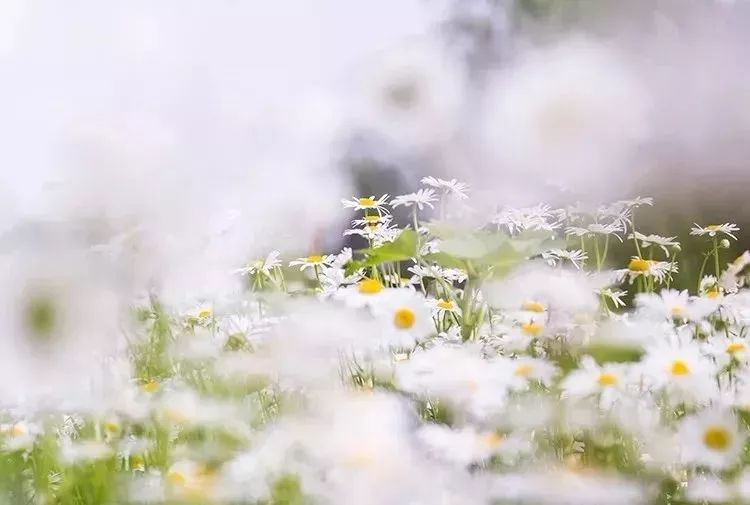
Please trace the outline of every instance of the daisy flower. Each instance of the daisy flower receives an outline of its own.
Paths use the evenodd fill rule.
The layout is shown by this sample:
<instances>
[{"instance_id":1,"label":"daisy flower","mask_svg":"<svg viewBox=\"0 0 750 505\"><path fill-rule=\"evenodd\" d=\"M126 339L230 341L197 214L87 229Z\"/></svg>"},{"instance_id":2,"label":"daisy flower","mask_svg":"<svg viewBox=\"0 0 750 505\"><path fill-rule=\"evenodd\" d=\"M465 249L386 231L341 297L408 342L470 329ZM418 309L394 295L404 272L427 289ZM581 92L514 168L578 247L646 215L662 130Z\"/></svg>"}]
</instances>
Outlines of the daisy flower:
<instances>
[{"instance_id":1,"label":"daisy flower","mask_svg":"<svg viewBox=\"0 0 750 505\"><path fill-rule=\"evenodd\" d=\"M360 219L356 219L352 221L352 225L355 226L369 227L379 225L388 225L392 220L392 215L367 215Z\"/></svg>"},{"instance_id":2,"label":"daisy flower","mask_svg":"<svg viewBox=\"0 0 750 505\"><path fill-rule=\"evenodd\" d=\"M280 252L274 250L269 253L265 259L259 259L240 269L236 270L236 272L244 275L254 275L257 273L261 273L265 275L270 275L271 271L281 266L282 264L280 258Z\"/></svg>"},{"instance_id":3,"label":"daisy flower","mask_svg":"<svg viewBox=\"0 0 750 505\"><path fill-rule=\"evenodd\" d=\"M625 230L622 225L615 223L605 224L593 223L586 227L570 227L566 228L565 232L567 235L571 235L579 237L583 237L593 235L612 235L622 242L622 238L617 234Z\"/></svg>"},{"instance_id":4,"label":"daisy flower","mask_svg":"<svg viewBox=\"0 0 750 505\"><path fill-rule=\"evenodd\" d=\"M434 347L422 352L413 353L410 359L399 363L395 374L396 384L399 389L422 396L444 400L451 405L481 418L500 412L506 401L508 388L512 380L512 369L500 361L492 361L482 358L477 348L447 345Z\"/></svg>"},{"instance_id":5,"label":"daisy flower","mask_svg":"<svg viewBox=\"0 0 750 505\"><path fill-rule=\"evenodd\" d=\"M429 176L421 179L422 184L436 188L441 189L445 194L449 194L460 199L466 199L469 197L466 193L468 189L468 185L464 183L460 182L455 179L446 180Z\"/></svg>"},{"instance_id":6,"label":"daisy flower","mask_svg":"<svg viewBox=\"0 0 750 505\"><path fill-rule=\"evenodd\" d=\"M738 461L746 436L740 432L735 415L729 411L721 410L712 408L687 417L683 421L679 430L679 437L681 444L683 461L688 464L707 467L714 470L720 470L731 466Z\"/></svg>"},{"instance_id":7,"label":"daisy flower","mask_svg":"<svg viewBox=\"0 0 750 505\"><path fill-rule=\"evenodd\" d=\"M609 288L605 288L598 291L600 295L604 296L611 301L615 308L625 307L626 303L621 298L627 295L626 291Z\"/></svg>"},{"instance_id":8,"label":"daisy flower","mask_svg":"<svg viewBox=\"0 0 750 505\"><path fill-rule=\"evenodd\" d=\"M548 205L540 204L533 207L521 208L505 208L495 214L490 222L498 227L506 226L511 234L524 230L541 230L552 231L559 228L560 224L558 220L555 211L552 211Z\"/></svg>"},{"instance_id":9,"label":"daisy flower","mask_svg":"<svg viewBox=\"0 0 750 505\"><path fill-rule=\"evenodd\" d=\"M628 263L627 268L614 271L621 280L627 276L631 284L638 276L648 277L652 277L659 283L664 282L667 277L678 272L678 266L676 262L648 260L636 256L632 256Z\"/></svg>"},{"instance_id":10,"label":"daisy flower","mask_svg":"<svg viewBox=\"0 0 750 505\"><path fill-rule=\"evenodd\" d=\"M406 289L388 289L373 307L373 312L382 324L384 341L388 347L407 348L413 347L416 343L425 339L436 332L431 310L423 296L415 291Z\"/></svg>"},{"instance_id":11,"label":"daisy flower","mask_svg":"<svg viewBox=\"0 0 750 505\"><path fill-rule=\"evenodd\" d=\"M662 249L667 258L670 255L669 247L679 251L680 246L679 242L673 240L677 237L663 237L655 234L647 235L642 234L636 231L628 236L629 239L635 239L641 242L642 247L646 248L653 245Z\"/></svg>"},{"instance_id":12,"label":"daisy flower","mask_svg":"<svg viewBox=\"0 0 750 505\"><path fill-rule=\"evenodd\" d=\"M696 222L690 231L690 235L699 236L707 235L710 237L714 237L718 234L724 234L736 240L738 239L733 233L739 231L740 228L735 224L729 223L725 223L718 225L708 225L704 227L699 226Z\"/></svg>"},{"instance_id":13,"label":"daisy flower","mask_svg":"<svg viewBox=\"0 0 750 505\"><path fill-rule=\"evenodd\" d=\"M657 389L664 389L669 393L668 398L672 403L687 402L703 402L716 392L714 377L717 368L708 358L703 355L697 342L693 340L690 335L672 335L665 341L661 341L646 347L646 352L639 366L646 383Z\"/></svg>"},{"instance_id":14,"label":"daisy flower","mask_svg":"<svg viewBox=\"0 0 750 505\"><path fill-rule=\"evenodd\" d=\"M380 215L389 213L385 207L387 205L389 194L385 194L376 199L374 196L366 197L354 197L350 200L340 200L345 208L351 208L357 210L366 210L364 211L375 210Z\"/></svg>"},{"instance_id":15,"label":"daisy flower","mask_svg":"<svg viewBox=\"0 0 750 505\"><path fill-rule=\"evenodd\" d=\"M750 358L748 341L742 338L736 336L716 335L707 340L705 347L707 353L715 358L719 366L724 367L728 365L732 362L738 362L742 364L746 364Z\"/></svg>"},{"instance_id":16,"label":"daisy flower","mask_svg":"<svg viewBox=\"0 0 750 505\"><path fill-rule=\"evenodd\" d=\"M588 258L587 254L583 250L577 249L573 250L557 249L552 249L542 253L542 258L548 262L552 266L556 266L558 261L562 262L567 261L571 263L576 269L580 269Z\"/></svg>"},{"instance_id":17,"label":"daisy flower","mask_svg":"<svg viewBox=\"0 0 750 505\"><path fill-rule=\"evenodd\" d=\"M635 198L628 200L622 200L619 202L625 206L633 208L637 208L644 205L653 206L654 202L653 197L644 197L636 196Z\"/></svg>"},{"instance_id":18,"label":"daisy flower","mask_svg":"<svg viewBox=\"0 0 750 505\"><path fill-rule=\"evenodd\" d=\"M513 371L513 377L511 385L512 389L520 391L528 390L530 382L537 381L545 386L550 386L554 377L558 372L557 366L543 359L526 356L519 356L517 359L507 360L507 364Z\"/></svg>"},{"instance_id":19,"label":"daisy flower","mask_svg":"<svg viewBox=\"0 0 750 505\"><path fill-rule=\"evenodd\" d=\"M385 293L386 289L379 280L370 278L365 278L358 281L356 284L350 285L338 290L334 295L334 297L341 300L347 305L354 308L359 308L371 306L379 300Z\"/></svg>"},{"instance_id":20,"label":"daisy flower","mask_svg":"<svg viewBox=\"0 0 750 505\"><path fill-rule=\"evenodd\" d=\"M600 403L603 408L608 408L621 394L626 384L627 366L619 364L607 363L600 366L589 356L585 356L581 359L579 368L569 373L561 383L563 394L571 398L581 398L593 395L600 395Z\"/></svg>"},{"instance_id":21,"label":"daisy flower","mask_svg":"<svg viewBox=\"0 0 750 505\"><path fill-rule=\"evenodd\" d=\"M461 310L455 302L449 299L439 298L441 299L432 299L428 302L431 307L433 311L433 315L438 317L442 317L448 314L455 314L459 316L461 315Z\"/></svg>"},{"instance_id":22,"label":"daisy flower","mask_svg":"<svg viewBox=\"0 0 750 505\"><path fill-rule=\"evenodd\" d=\"M334 259L334 257L330 255L311 255L306 257L297 259L289 262L289 267L295 266L299 266L301 271L307 270L307 269L329 265Z\"/></svg>"},{"instance_id":23,"label":"daisy flower","mask_svg":"<svg viewBox=\"0 0 750 505\"><path fill-rule=\"evenodd\" d=\"M203 465L190 460L180 460L171 465L167 472L166 477L169 493L173 496L180 499L189 499L193 501L201 501L210 497L216 480L210 471Z\"/></svg>"},{"instance_id":24,"label":"daisy flower","mask_svg":"<svg viewBox=\"0 0 750 505\"><path fill-rule=\"evenodd\" d=\"M410 207L415 204L421 211L426 206L433 208L432 202L437 201L434 190L430 189L420 189L416 192L394 197L391 203L392 207L395 208L401 206Z\"/></svg>"},{"instance_id":25,"label":"daisy flower","mask_svg":"<svg viewBox=\"0 0 750 505\"><path fill-rule=\"evenodd\" d=\"M645 313L659 317L666 318L670 320L674 318L681 319L685 317L689 299L689 295L687 290L680 291L669 289L665 289L657 293L640 293L636 295L635 303L638 308Z\"/></svg>"},{"instance_id":26,"label":"daisy flower","mask_svg":"<svg viewBox=\"0 0 750 505\"><path fill-rule=\"evenodd\" d=\"M362 229L355 228L355 229L344 230L343 236L358 235L372 241L372 247L378 247L386 243L392 242L396 240L400 234L402 230L395 226L390 226L386 224L368 224Z\"/></svg>"}]
</instances>

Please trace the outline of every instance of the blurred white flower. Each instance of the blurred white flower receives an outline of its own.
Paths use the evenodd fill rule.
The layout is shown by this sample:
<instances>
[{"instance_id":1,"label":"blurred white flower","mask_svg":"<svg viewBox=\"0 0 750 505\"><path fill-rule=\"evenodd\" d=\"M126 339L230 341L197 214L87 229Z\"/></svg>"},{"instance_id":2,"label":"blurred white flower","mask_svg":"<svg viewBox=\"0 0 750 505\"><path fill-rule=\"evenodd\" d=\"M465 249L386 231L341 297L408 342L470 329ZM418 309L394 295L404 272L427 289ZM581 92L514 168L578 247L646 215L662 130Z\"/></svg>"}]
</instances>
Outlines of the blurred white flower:
<instances>
[{"instance_id":1,"label":"blurred white flower","mask_svg":"<svg viewBox=\"0 0 750 505\"><path fill-rule=\"evenodd\" d=\"M546 180L565 188L573 188L582 193L617 186L618 170L625 174L639 147L649 136L649 98L638 76L615 50L601 41L580 36L564 40L553 46L535 49L522 54L491 83L484 104L481 135L485 148L500 165L505 187L514 182L513 175L527 184L529 178Z\"/></svg>"},{"instance_id":2,"label":"blurred white flower","mask_svg":"<svg viewBox=\"0 0 750 505\"><path fill-rule=\"evenodd\" d=\"M420 149L448 141L457 129L464 98L464 86L461 67L456 62L452 61L447 53L441 49L439 40L424 38L409 41L381 54L379 59L370 66L371 71L366 82L367 96L361 121L395 146Z\"/></svg>"}]
</instances>

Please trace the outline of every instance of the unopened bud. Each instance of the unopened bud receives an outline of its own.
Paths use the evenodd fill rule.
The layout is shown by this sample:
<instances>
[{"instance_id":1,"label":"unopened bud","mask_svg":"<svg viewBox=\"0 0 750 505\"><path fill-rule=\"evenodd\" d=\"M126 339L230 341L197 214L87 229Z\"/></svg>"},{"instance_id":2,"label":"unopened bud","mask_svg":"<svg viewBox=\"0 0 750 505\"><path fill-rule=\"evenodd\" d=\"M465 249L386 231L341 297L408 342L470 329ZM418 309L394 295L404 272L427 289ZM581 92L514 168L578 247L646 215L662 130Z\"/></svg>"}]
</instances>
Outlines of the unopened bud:
<instances>
[{"instance_id":1,"label":"unopened bud","mask_svg":"<svg viewBox=\"0 0 750 505\"><path fill-rule=\"evenodd\" d=\"M728 249L730 246L730 242L729 240L725 238L720 241L719 246L721 248Z\"/></svg>"}]
</instances>

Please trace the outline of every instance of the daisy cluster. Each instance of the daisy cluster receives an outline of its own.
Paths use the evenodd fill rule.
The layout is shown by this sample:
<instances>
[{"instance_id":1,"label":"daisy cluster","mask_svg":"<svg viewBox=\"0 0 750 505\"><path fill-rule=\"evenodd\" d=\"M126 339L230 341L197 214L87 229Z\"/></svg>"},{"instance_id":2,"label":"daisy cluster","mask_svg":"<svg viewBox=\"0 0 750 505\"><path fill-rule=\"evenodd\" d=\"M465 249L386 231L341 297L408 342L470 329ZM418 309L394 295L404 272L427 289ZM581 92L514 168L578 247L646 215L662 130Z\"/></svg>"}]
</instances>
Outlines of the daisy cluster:
<instances>
[{"instance_id":1,"label":"daisy cluster","mask_svg":"<svg viewBox=\"0 0 750 505\"><path fill-rule=\"evenodd\" d=\"M25 278L22 259L7 267L17 273L21 301L1 304L6 332L14 337L2 387L0 491L9 503L124 503L541 504L736 503L749 500L750 342L746 339L750 310L750 292L745 287L750 252L728 263L727 251L739 228L732 223L694 227L689 233L706 242L703 267L690 290L673 289L682 247L675 237L650 236L635 229L635 212L653 201L643 197L601 206L500 208L484 222L445 216L473 216L467 184L426 176L417 192L396 196L360 196L342 202L352 221L344 235L358 236L364 248L290 258L276 250L233 271L244 287L233 294L200 299L188 306L166 304L154 291L130 304L119 327L110 327L108 314L119 309L97 282L81 283L87 268L55 276L35 263ZM92 347L86 334L121 333L111 346ZM390 212L404 206L412 218L400 225ZM630 256L624 265L611 265L614 248Z\"/></svg>"}]
</instances>

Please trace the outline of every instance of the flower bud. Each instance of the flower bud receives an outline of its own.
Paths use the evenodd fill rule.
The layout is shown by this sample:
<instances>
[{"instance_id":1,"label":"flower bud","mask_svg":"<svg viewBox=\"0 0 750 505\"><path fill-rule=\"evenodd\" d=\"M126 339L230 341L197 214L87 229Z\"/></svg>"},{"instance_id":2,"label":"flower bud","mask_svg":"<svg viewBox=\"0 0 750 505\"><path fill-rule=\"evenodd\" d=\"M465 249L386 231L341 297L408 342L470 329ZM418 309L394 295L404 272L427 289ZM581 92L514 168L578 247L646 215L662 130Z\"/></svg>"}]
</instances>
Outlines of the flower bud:
<instances>
[{"instance_id":1,"label":"flower bud","mask_svg":"<svg viewBox=\"0 0 750 505\"><path fill-rule=\"evenodd\" d=\"M720 241L719 246L721 248L728 249L730 246L730 241L727 239L725 238Z\"/></svg>"}]
</instances>

